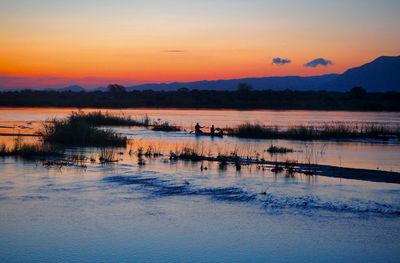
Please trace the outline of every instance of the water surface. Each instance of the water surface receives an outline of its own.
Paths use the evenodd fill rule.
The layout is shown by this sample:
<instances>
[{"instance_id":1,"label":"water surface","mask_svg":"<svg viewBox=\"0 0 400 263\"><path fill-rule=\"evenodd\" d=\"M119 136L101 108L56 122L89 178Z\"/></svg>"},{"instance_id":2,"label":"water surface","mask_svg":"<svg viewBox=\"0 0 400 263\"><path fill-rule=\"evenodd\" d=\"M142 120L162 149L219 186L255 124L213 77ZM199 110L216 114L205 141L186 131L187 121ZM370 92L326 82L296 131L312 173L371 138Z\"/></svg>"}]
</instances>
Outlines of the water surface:
<instances>
[{"instance_id":1,"label":"water surface","mask_svg":"<svg viewBox=\"0 0 400 263\"><path fill-rule=\"evenodd\" d=\"M105 111L114 114L119 114L138 118L142 118L147 115L154 120L160 119L184 127L185 131L176 133L155 132L144 129L122 127L115 130L128 136L135 141L155 143L167 153L178 144L204 144L204 149L211 149L215 154L222 153L229 153L236 149L246 155L264 155L264 159L279 160L293 159L302 162L306 161L303 153L307 143L303 141L240 139L226 136L222 139L218 138L197 137L193 135L194 125L198 122L207 129L213 124L217 127L231 127L246 122L259 123L266 125L285 127L293 125L316 125L333 121L337 121L362 124L366 123L400 125L400 113L394 112L360 112L338 111L280 111L264 110L248 111L226 110L196 110L174 109L110 109ZM316 150L323 149L324 153L323 157L319 158L318 163L346 167L374 169L400 172L400 143L396 141L383 142L379 141L367 140L365 141L315 141L313 145ZM0 108L0 133L14 133L31 134L40 128L44 121L55 118L61 118L79 109L65 108ZM264 152L271 144L291 148L296 152L284 156L272 157ZM83 112L95 111L100 109L84 109ZM8 139L3 137L3 141Z\"/></svg>"},{"instance_id":2,"label":"water surface","mask_svg":"<svg viewBox=\"0 0 400 263\"><path fill-rule=\"evenodd\" d=\"M168 110L123 110L124 114L140 115L146 112L153 118L161 118L186 127L187 131L175 133L155 132L145 129L117 127L118 132L129 136L134 141L126 149L117 149L119 162L107 165L98 163L99 148L76 148L68 150L86 155L85 167L69 167L45 166L40 162L8 157L0 159L0 262L308 262L400 262L400 186L396 184L378 183L315 176L276 174L270 171L270 167L244 166L238 172L232 164L222 168L215 162L199 162L171 161L168 157L169 149L185 146L204 148L207 153L228 152L237 148L241 155L263 154L263 159L303 158L304 142L278 140L274 141L237 139L229 137L220 138L194 137L189 128L198 120L207 125L214 123L221 126L248 120L283 124L292 122L313 121L335 116L330 112L256 112ZM395 143L348 142L316 141L313 147L326 149L320 163L355 167L399 169L399 145ZM37 129L48 118L65 116L71 109L0 109L0 127L17 124ZM386 113L343 113L345 118L362 122L396 122L399 118L398 114ZM158 158L145 158L145 165L139 165L136 153L138 147L147 148L150 144L166 154ZM293 148L297 151L289 155L274 157L262 151L272 143ZM3 137L11 142L14 137ZM29 137L25 140L36 140Z\"/></svg>"}]
</instances>

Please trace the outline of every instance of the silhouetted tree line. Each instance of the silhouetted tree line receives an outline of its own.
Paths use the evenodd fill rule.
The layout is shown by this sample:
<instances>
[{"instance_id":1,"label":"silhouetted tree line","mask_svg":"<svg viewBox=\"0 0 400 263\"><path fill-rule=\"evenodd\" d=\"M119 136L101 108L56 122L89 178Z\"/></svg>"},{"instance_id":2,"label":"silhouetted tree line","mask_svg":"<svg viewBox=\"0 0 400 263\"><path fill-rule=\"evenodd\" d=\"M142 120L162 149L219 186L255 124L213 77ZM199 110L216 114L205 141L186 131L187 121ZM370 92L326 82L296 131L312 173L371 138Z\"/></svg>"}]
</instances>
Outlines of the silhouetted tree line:
<instances>
[{"instance_id":1,"label":"silhouetted tree line","mask_svg":"<svg viewBox=\"0 0 400 263\"><path fill-rule=\"evenodd\" d=\"M128 92L122 85L109 85L107 92L96 91L90 92L71 92L39 91L29 90L0 92L0 106L23 107L78 107L83 108L87 107L106 108L150 107L155 108L212 108L219 109L223 108L232 109L278 109L340 110L383 111L400 111L400 93L396 92L378 93L371 93L360 87L356 87L347 92L319 91L298 91L286 90L282 91L266 90L254 90L250 85L241 83L236 91L194 90L183 88L176 91L168 91L136 90Z\"/></svg>"}]
</instances>

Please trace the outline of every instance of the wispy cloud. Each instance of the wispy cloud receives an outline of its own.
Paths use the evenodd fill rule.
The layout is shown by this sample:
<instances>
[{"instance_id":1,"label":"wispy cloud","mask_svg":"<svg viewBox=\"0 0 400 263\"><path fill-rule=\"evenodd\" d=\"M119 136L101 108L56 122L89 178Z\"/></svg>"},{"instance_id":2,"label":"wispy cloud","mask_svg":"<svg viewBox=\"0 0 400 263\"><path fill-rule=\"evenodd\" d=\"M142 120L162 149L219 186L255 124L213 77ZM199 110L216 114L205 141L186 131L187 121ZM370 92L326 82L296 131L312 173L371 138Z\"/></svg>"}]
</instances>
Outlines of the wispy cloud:
<instances>
[{"instance_id":1,"label":"wispy cloud","mask_svg":"<svg viewBox=\"0 0 400 263\"><path fill-rule=\"evenodd\" d=\"M277 57L272 59L272 64L281 65L283 65L291 63L291 60L289 59L284 59Z\"/></svg>"},{"instance_id":2,"label":"wispy cloud","mask_svg":"<svg viewBox=\"0 0 400 263\"><path fill-rule=\"evenodd\" d=\"M175 49L171 49L169 50L162 50L163 53L181 53L185 52L185 50Z\"/></svg>"},{"instance_id":3,"label":"wispy cloud","mask_svg":"<svg viewBox=\"0 0 400 263\"><path fill-rule=\"evenodd\" d=\"M323 58L318 58L316 59L315 59L303 65L305 67L310 67L314 68L321 65L322 66L334 65L333 64L330 60L327 60Z\"/></svg>"}]
</instances>

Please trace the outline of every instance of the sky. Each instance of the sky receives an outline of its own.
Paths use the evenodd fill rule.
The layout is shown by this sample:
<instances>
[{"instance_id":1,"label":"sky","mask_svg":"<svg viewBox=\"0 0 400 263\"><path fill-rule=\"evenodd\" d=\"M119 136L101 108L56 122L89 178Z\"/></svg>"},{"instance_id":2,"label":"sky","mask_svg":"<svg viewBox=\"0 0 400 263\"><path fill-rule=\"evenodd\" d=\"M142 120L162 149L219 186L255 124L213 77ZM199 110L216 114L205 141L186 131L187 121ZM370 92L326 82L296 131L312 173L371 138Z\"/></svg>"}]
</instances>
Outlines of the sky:
<instances>
[{"instance_id":1,"label":"sky","mask_svg":"<svg viewBox=\"0 0 400 263\"><path fill-rule=\"evenodd\" d=\"M72 0L68 1L50 0L0 0L0 89L14 88L55 87L76 84L92 87L114 83L129 85L152 82L190 81L273 76L308 76L343 72L349 68L361 65L383 55L393 56L400 55L400 0L338 0L334 1L314 0L204 0L200 1L156 0L139 1L133 0Z\"/></svg>"}]
</instances>

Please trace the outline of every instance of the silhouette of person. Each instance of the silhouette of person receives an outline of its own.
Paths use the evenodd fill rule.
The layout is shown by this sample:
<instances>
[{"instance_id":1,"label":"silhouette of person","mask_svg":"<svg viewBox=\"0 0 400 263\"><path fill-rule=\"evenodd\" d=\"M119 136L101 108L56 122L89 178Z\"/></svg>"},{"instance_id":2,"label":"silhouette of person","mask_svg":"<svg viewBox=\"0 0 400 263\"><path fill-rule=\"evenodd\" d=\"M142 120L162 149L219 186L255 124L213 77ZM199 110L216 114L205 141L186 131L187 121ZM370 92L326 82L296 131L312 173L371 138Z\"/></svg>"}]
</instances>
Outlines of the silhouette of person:
<instances>
[{"instance_id":1,"label":"silhouette of person","mask_svg":"<svg viewBox=\"0 0 400 263\"><path fill-rule=\"evenodd\" d=\"M214 125L212 125L210 131L211 135L214 135L215 134L215 130Z\"/></svg>"},{"instance_id":2,"label":"silhouette of person","mask_svg":"<svg viewBox=\"0 0 400 263\"><path fill-rule=\"evenodd\" d=\"M195 132L198 133L203 133L201 130L201 128L205 128L201 126L200 126L198 122L195 127Z\"/></svg>"}]
</instances>

